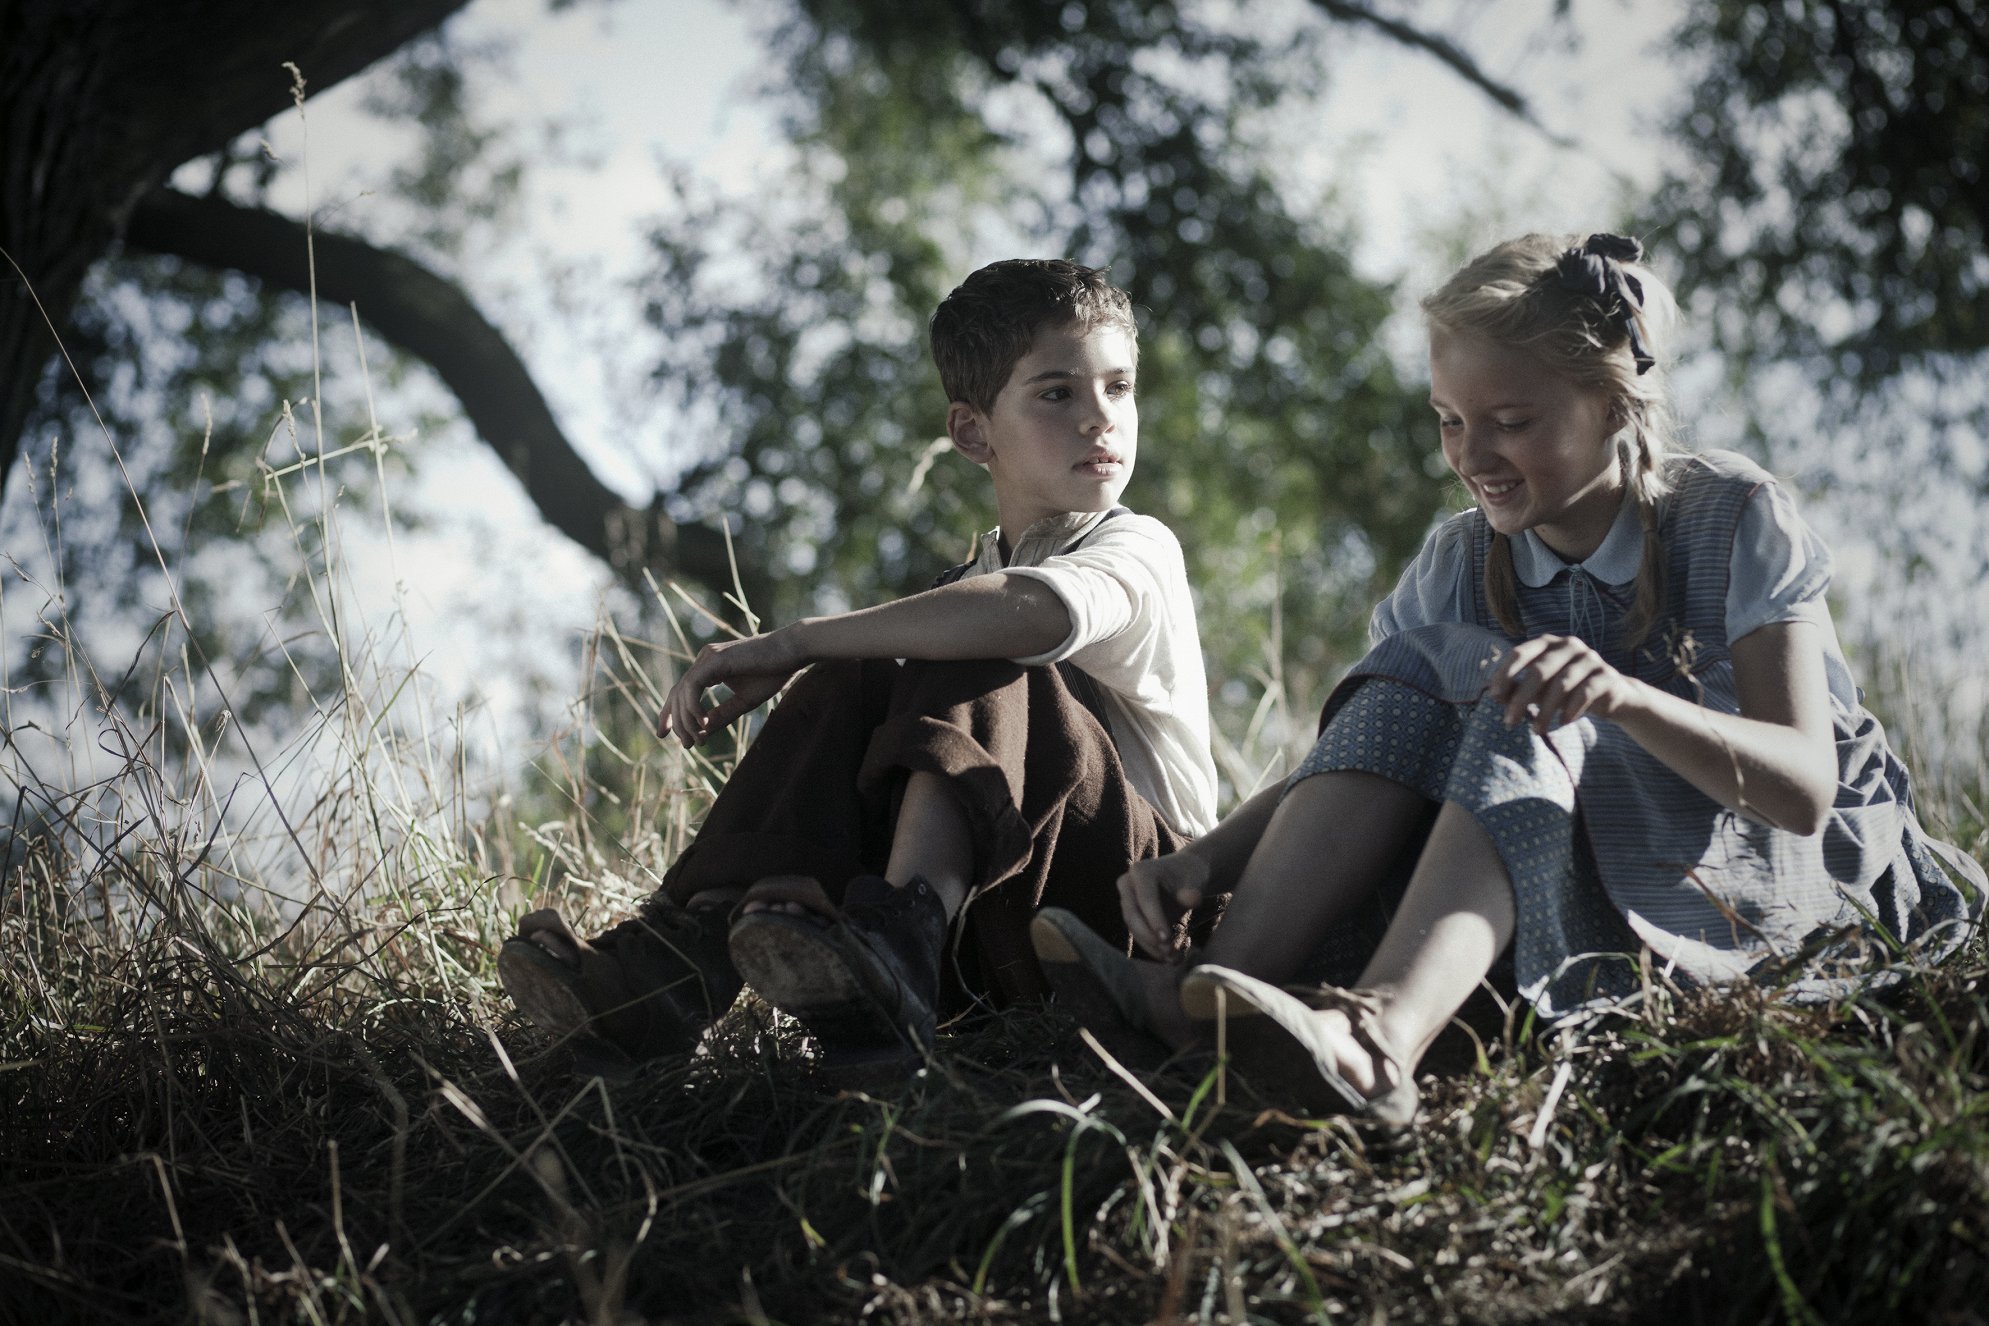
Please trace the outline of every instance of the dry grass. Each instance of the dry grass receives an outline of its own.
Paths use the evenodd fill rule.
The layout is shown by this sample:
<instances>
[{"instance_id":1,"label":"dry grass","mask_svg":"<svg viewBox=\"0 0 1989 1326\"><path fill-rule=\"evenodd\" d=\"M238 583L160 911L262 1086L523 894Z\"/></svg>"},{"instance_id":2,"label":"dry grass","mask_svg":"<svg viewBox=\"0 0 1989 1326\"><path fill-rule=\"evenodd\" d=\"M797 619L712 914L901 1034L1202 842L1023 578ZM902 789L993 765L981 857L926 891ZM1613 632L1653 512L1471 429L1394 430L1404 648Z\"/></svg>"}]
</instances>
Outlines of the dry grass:
<instances>
[{"instance_id":1,"label":"dry grass","mask_svg":"<svg viewBox=\"0 0 1989 1326\"><path fill-rule=\"evenodd\" d=\"M794 1029L747 1002L699 1056L662 1062L630 1085L577 1081L489 998L488 942L428 914L370 923L357 908L259 932L192 905L123 935L50 904L79 867L38 844L12 875L6 916L9 983L0 1180L0 1314L22 1321L469 1321L1388 1320L1977 1320L1989 1237L1989 1129L1981 965L1936 972L1898 998L1806 1012L1745 995L1656 1003L1646 1016L1559 1041L1501 1037L1478 1066L1434 1085L1425 1122L1405 1139L1264 1111L1241 1084L1183 1071L1128 1085L1051 1013L1025 1013L958 1032L921 1074L865 1094L818 1078Z\"/></svg>"},{"instance_id":2,"label":"dry grass","mask_svg":"<svg viewBox=\"0 0 1989 1326\"><path fill-rule=\"evenodd\" d=\"M722 769L688 765L644 736L664 655L603 625L573 725L537 762L520 808L479 791L388 631L355 633L331 554L300 556L299 575L336 668L285 740L228 727L225 686L172 617L113 675L76 653L52 592L39 630L69 655L34 712L70 726L66 746L9 719L0 917L0 1321L57 1322L1660 1321L1979 1322L1989 1281L1989 1105L1982 951L1835 1009L1793 1009L1748 992L1686 999L1660 988L1636 1015L1564 1035L1492 1023L1455 1073L1430 1084L1424 1121L1405 1137L1278 1114L1213 1068L1129 1079L1052 1012L1023 1012L956 1030L922 1072L861 1092L820 1077L796 1028L747 999L696 1056L657 1062L634 1083L577 1081L496 993L492 954L529 901L556 900L582 928L624 914L678 850ZM1979 855L1986 844L1981 777L1932 808ZM270 482L310 483L308 464ZM299 546L336 550L325 529Z\"/></svg>"}]
</instances>

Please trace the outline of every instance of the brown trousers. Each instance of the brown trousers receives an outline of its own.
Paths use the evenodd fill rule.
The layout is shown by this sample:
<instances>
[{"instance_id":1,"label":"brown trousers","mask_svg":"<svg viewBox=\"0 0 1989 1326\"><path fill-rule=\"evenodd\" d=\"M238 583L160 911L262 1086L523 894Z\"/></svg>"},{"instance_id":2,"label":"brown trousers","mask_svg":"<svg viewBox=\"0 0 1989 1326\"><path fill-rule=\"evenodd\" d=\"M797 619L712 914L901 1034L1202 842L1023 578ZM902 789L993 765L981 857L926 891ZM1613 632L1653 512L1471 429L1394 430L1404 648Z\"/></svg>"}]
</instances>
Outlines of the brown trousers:
<instances>
[{"instance_id":1,"label":"brown trousers","mask_svg":"<svg viewBox=\"0 0 1989 1326\"><path fill-rule=\"evenodd\" d=\"M951 941L943 1001L949 1014L983 1000L996 1006L1041 998L1048 992L1027 938L1028 921L1041 906L1066 907L1115 945L1127 943L1115 882L1130 863L1176 850L1187 842L1129 783L1109 734L1050 666L1025 668L1005 661L948 662L861 660L817 664L787 690L720 793L691 845L665 876L662 891L679 904L708 889L746 885L776 873L813 876L836 901L851 877L882 872L889 855L896 808L909 774L925 770L948 778L970 825L976 865L974 893Z\"/></svg>"}]
</instances>

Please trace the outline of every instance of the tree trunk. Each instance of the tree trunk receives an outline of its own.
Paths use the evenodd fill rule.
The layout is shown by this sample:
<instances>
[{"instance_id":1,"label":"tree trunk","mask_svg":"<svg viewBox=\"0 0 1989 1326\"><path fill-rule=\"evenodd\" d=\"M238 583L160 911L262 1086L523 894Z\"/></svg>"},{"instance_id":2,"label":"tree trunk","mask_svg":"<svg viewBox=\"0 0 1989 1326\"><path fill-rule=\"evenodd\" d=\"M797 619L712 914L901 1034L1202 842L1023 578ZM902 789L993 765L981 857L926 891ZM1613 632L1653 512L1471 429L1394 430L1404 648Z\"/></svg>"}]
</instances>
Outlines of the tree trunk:
<instances>
[{"instance_id":1,"label":"tree trunk","mask_svg":"<svg viewBox=\"0 0 1989 1326\"><path fill-rule=\"evenodd\" d=\"M341 82L442 21L466 0L290 0L201 0L197 3L162 3L158 0L0 0L0 252L0 494L10 476L38 384L73 311L85 274L121 233L133 206L184 161L217 150L292 104L294 77L283 64L294 63L314 90Z\"/></svg>"}]
</instances>

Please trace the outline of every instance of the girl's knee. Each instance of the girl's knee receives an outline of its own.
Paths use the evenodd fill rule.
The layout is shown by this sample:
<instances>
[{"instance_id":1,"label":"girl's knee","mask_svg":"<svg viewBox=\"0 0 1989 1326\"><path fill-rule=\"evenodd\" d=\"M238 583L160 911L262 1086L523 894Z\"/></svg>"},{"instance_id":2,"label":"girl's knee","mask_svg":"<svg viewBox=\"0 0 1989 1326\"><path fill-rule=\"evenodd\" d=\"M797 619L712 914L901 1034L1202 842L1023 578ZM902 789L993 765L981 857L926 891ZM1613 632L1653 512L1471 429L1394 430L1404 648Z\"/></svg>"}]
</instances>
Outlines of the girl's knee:
<instances>
[{"instance_id":1,"label":"girl's knee","mask_svg":"<svg viewBox=\"0 0 1989 1326\"><path fill-rule=\"evenodd\" d=\"M1357 823L1364 833L1385 833L1428 815L1434 806L1420 791L1392 778L1365 770L1342 768L1295 774L1280 799L1278 813L1332 822Z\"/></svg>"}]
</instances>

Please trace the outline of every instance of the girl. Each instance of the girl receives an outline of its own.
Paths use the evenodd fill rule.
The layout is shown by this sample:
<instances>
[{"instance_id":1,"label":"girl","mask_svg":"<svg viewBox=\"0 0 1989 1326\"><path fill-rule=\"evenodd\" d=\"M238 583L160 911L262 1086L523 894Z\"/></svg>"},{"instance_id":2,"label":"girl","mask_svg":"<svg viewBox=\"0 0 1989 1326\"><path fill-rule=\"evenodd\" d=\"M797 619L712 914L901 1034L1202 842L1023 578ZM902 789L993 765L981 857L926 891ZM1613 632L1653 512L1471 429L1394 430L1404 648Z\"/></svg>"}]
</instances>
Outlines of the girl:
<instances>
[{"instance_id":1,"label":"girl","mask_svg":"<svg viewBox=\"0 0 1989 1326\"><path fill-rule=\"evenodd\" d=\"M1813 998L1845 987L1875 948L1905 941L1930 957L1951 950L1983 907L1983 874L1974 861L1928 840L1913 815L1907 777L1851 680L1824 601L1830 557L1768 474L1735 453L1674 454L1657 355L1676 308L1630 238L1527 235L1480 255L1426 300L1432 391L1444 458L1477 504L1438 528L1372 619L1373 648L1327 700L1317 743L1287 784L1256 795L1187 849L1137 865L1119 880L1123 913L1141 950L1165 958L1181 911L1222 890L1236 893L1214 938L1184 966L1127 961L1066 915L1043 913L1031 935L1050 978L1083 1018L1120 1016L1183 1046L1225 1015L1232 1060L1313 1105L1406 1122L1416 1110L1414 1071L1425 1049L1507 950L1517 989L1549 1019L1620 1000L1638 989L1640 956L1685 983L1774 978ZM1311 961L1328 982L1297 997L1281 988Z\"/></svg>"}]
</instances>

